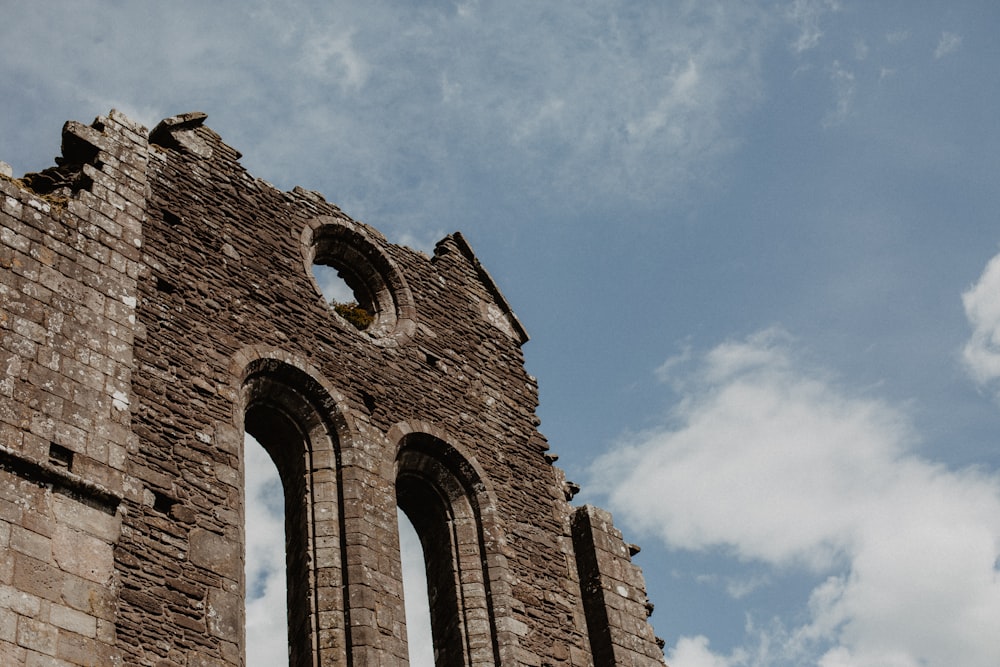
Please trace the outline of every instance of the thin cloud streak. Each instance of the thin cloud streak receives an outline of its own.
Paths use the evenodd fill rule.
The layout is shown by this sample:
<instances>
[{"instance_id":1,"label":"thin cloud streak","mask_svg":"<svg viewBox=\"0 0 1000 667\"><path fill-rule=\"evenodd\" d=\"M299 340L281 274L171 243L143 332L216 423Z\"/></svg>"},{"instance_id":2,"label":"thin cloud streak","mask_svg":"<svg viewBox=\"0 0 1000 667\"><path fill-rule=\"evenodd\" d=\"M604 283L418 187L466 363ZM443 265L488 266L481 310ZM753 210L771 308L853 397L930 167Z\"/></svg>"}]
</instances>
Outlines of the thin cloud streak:
<instances>
[{"instance_id":1,"label":"thin cloud streak","mask_svg":"<svg viewBox=\"0 0 1000 667\"><path fill-rule=\"evenodd\" d=\"M149 19L137 8L70 4L55 12L22 12L8 17L19 32L0 29L10 70L30 79L42 101L57 100L104 114L108 105L136 110L147 124L193 107L210 113L212 126L243 151L251 171L281 174L280 187L309 186L320 173L341 189L327 194L356 216L390 221L406 234L432 224L438 212L474 209L475 201L455 201L461 188L448 186L476 172L484 179L503 179L518 201L530 200L536 209L552 201L578 201L580 206L634 202L714 179L719 160L739 145L734 122L763 98L759 66L762 51L776 27L766 8L718 2L636 9L630 2L581 2L554 13L541 5L526 2L498 7L469 3L456 12L444 7L403 8L385 3L312 7L289 2L276 9L263 3L239 13L240 30L218 31L216 26L233 18L227 2L185 11L174 6ZM40 32L56 30L74 33L78 39L47 44L43 60L17 36ZM77 58L78 43L94 43L118 67L98 72L94 60ZM145 35L113 27L140 23L152 27ZM426 212L413 211L414 200L423 201Z\"/></svg>"},{"instance_id":2,"label":"thin cloud streak","mask_svg":"<svg viewBox=\"0 0 1000 667\"><path fill-rule=\"evenodd\" d=\"M788 10L788 14L791 21L798 29L799 33L791 48L797 53L802 53L818 46L823 35L821 24L822 19L825 13L839 11L840 7L836 0L794 0Z\"/></svg>"},{"instance_id":3,"label":"thin cloud streak","mask_svg":"<svg viewBox=\"0 0 1000 667\"><path fill-rule=\"evenodd\" d=\"M842 66L840 62L835 61L832 66L831 77L835 98L835 107L823 118L823 125L827 128L841 124L849 118L856 90L854 73Z\"/></svg>"}]
</instances>

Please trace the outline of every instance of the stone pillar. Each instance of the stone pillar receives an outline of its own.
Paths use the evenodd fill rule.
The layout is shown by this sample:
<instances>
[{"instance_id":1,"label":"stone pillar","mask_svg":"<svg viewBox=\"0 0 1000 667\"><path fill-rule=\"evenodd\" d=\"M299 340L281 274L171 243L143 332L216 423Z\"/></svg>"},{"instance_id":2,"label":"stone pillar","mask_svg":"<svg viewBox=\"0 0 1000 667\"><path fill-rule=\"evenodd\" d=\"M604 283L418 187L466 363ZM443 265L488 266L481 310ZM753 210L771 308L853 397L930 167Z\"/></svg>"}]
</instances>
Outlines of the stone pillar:
<instances>
[{"instance_id":1,"label":"stone pillar","mask_svg":"<svg viewBox=\"0 0 1000 667\"><path fill-rule=\"evenodd\" d=\"M119 502L129 490L125 481L127 451L132 447L130 389L135 331L136 281L140 273L147 162L144 129L115 112L87 126L70 121L63 129L62 153L57 167L19 179L1 175L0 264L0 548L0 663L7 665L38 664L107 665L118 661L116 618L119 582L112 553L120 535Z\"/></svg>"},{"instance_id":2,"label":"stone pillar","mask_svg":"<svg viewBox=\"0 0 1000 667\"><path fill-rule=\"evenodd\" d=\"M641 570L631 562L631 556L639 550L625 543L620 532L614 527L610 512L587 505L576 509L573 519L573 537L594 663L598 665L663 665L662 647L647 620L652 611L652 606L647 599Z\"/></svg>"}]
</instances>

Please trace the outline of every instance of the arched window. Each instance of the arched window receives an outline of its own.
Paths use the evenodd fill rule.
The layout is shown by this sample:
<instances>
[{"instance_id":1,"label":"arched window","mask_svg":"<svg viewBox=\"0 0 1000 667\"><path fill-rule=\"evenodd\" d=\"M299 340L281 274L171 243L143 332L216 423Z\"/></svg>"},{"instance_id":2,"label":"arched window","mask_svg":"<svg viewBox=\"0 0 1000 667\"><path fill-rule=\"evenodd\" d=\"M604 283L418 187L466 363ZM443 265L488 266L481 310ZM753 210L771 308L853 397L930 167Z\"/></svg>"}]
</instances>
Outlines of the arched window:
<instances>
[{"instance_id":1,"label":"arched window","mask_svg":"<svg viewBox=\"0 0 1000 667\"><path fill-rule=\"evenodd\" d=\"M317 548L318 542L339 541L342 534L340 486L336 475L338 450L336 433L330 421L334 412L333 401L320 384L306 373L288 364L272 359L262 359L252 363L246 370L242 394L245 431L261 445L274 463L279 476L284 500L285 562L287 577L288 640L289 666L295 667L319 664L351 664L345 632L349 622L343 582L343 549L332 549L333 557L321 555Z\"/></svg>"},{"instance_id":2,"label":"arched window","mask_svg":"<svg viewBox=\"0 0 1000 667\"><path fill-rule=\"evenodd\" d=\"M403 437L397 457L396 493L398 506L410 520L419 538L424 555L436 667L458 667L500 664L499 648L496 641L496 618L491 603L491 581L488 573L479 495L482 491L482 483L472 466L455 450L440 439L421 433L412 433Z\"/></svg>"},{"instance_id":3,"label":"arched window","mask_svg":"<svg viewBox=\"0 0 1000 667\"><path fill-rule=\"evenodd\" d=\"M277 469L284 506L289 662L290 667L376 662L383 656L405 657L398 544L392 539L393 501L412 523L424 556L435 666L475 667L516 664L520 632L524 628L511 617L514 603L493 494L474 460L436 435L435 427L419 422L393 427L387 437L354 417L343 398L309 365L280 351L260 348L241 353L243 383L236 420L265 450ZM394 467L383 465L392 460L392 443L397 443Z\"/></svg>"}]
</instances>

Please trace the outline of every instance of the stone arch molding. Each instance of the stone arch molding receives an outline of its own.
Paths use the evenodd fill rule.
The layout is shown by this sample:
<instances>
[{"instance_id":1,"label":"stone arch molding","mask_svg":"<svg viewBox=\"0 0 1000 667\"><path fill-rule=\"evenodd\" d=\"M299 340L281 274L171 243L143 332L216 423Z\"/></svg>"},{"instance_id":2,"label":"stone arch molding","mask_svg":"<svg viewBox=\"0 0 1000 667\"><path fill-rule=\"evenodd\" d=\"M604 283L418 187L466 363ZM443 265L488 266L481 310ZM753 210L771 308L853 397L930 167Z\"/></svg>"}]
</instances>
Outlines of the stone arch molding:
<instances>
[{"instance_id":1,"label":"stone arch molding","mask_svg":"<svg viewBox=\"0 0 1000 667\"><path fill-rule=\"evenodd\" d=\"M317 369L295 355L274 348L252 347L243 349L233 357L230 368L238 385L233 417L237 433L249 432L268 452L278 471L284 493L286 537L286 570L288 574L288 628L290 665L351 664L350 621L353 589L349 582L345 544L343 481L340 474L344 448L352 446L359 425L344 397ZM245 472L245 458L240 447L241 480Z\"/></svg>"},{"instance_id":2,"label":"stone arch molding","mask_svg":"<svg viewBox=\"0 0 1000 667\"><path fill-rule=\"evenodd\" d=\"M397 505L407 514L421 538L435 602L432 620L440 667L514 665L521 625L513 619L512 579L505 556L506 541L489 478L476 458L441 429L422 421L399 422L385 435L347 407L345 397L317 369L298 356L276 348L252 345L235 354L229 367L237 384L233 418L235 430L252 434L275 461L285 494L288 585L290 664L352 664L369 650L358 621L365 616L371 581L355 580L357 571L351 564L360 546L352 536L360 533L350 507L359 466L375 473L369 480L396 490L385 495L386 507L375 510L388 519Z\"/></svg>"},{"instance_id":3,"label":"stone arch molding","mask_svg":"<svg viewBox=\"0 0 1000 667\"><path fill-rule=\"evenodd\" d=\"M312 265L319 264L333 267L353 292L358 302L374 316L374 321L362 333L376 345L390 347L405 344L411 340L416 330L416 318L413 297L402 273L384 249L385 239L362 223L330 216L320 216L310 220L303 229L299 239L305 271L312 281L317 294L323 294L312 273Z\"/></svg>"},{"instance_id":4,"label":"stone arch molding","mask_svg":"<svg viewBox=\"0 0 1000 667\"><path fill-rule=\"evenodd\" d=\"M505 532L496 512L496 498L488 478L476 459L455 440L431 424L416 421L397 423L388 433L389 442L395 443L395 482L398 506L407 515L417 532L423 548L429 593L432 601L431 620L438 665L443 667L460 666L515 665L519 634L511 612L513 607L512 582L505 555Z\"/></svg>"}]
</instances>

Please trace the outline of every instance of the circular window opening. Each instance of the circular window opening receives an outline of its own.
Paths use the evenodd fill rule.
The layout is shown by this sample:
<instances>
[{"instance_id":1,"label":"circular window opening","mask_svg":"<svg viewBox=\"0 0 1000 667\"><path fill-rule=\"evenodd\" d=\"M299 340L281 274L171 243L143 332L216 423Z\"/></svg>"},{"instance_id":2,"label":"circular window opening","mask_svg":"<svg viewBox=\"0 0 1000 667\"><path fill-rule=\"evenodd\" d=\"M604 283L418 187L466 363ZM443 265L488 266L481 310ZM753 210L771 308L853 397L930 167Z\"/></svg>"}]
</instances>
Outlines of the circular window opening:
<instances>
[{"instance_id":1,"label":"circular window opening","mask_svg":"<svg viewBox=\"0 0 1000 667\"><path fill-rule=\"evenodd\" d=\"M381 344L397 344L409 339L415 326L411 296L407 287L389 257L353 225L339 221L332 224L321 219L311 223L312 239L304 238L306 255L316 286L339 318Z\"/></svg>"},{"instance_id":2,"label":"circular window opening","mask_svg":"<svg viewBox=\"0 0 1000 667\"><path fill-rule=\"evenodd\" d=\"M337 269L332 266L319 264L312 264L313 275L324 297L329 303L336 313L346 320L359 331L366 331L375 322L375 307L367 300L361 301L356 293L348 284Z\"/></svg>"}]
</instances>

